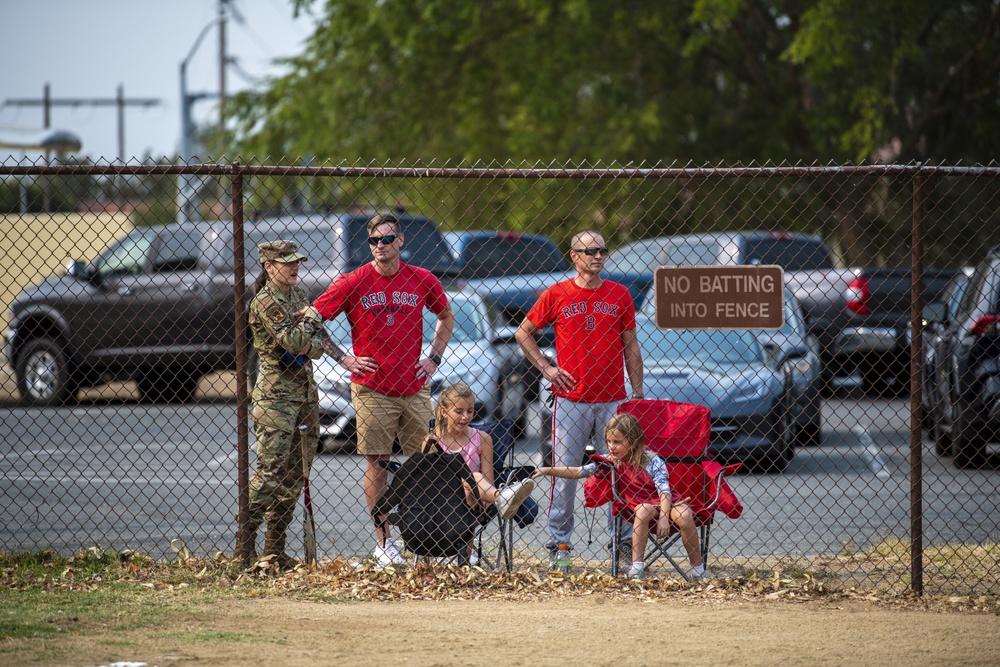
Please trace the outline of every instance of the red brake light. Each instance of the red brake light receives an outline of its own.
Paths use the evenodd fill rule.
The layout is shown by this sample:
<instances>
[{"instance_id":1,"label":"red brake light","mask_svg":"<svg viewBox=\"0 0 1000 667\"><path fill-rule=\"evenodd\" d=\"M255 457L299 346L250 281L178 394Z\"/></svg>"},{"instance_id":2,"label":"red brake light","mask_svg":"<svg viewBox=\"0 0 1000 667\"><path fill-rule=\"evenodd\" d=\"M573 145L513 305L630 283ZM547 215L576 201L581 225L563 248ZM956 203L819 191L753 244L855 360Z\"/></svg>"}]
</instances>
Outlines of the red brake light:
<instances>
[{"instance_id":1,"label":"red brake light","mask_svg":"<svg viewBox=\"0 0 1000 667\"><path fill-rule=\"evenodd\" d=\"M995 334L997 330L997 325L1000 320L1000 316L994 315L982 316L975 321L971 329L971 334L974 336L982 336Z\"/></svg>"},{"instance_id":2,"label":"red brake light","mask_svg":"<svg viewBox=\"0 0 1000 667\"><path fill-rule=\"evenodd\" d=\"M846 307L852 311L859 315L866 315L869 311L869 284L867 278L858 277L851 281L845 291L845 297L847 301Z\"/></svg>"}]
</instances>

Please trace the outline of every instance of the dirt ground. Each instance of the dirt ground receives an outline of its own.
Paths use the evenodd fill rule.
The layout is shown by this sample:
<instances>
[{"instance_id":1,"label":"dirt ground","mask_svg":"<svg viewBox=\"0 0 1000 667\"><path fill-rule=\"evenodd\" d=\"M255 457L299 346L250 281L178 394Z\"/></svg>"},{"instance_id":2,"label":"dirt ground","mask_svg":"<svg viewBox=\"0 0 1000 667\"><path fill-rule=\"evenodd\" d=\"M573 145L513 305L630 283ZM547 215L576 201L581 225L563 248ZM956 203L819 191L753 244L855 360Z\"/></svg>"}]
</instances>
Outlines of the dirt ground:
<instances>
[{"instance_id":1,"label":"dirt ground","mask_svg":"<svg viewBox=\"0 0 1000 667\"><path fill-rule=\"evenodd\" d=\"M643 666L648 665L1000 665L1000 619L996 615L882 608L863 602L762 602L717 604L668 598L649 602L606 599L602 594L545 601L312 602L270 598L212 603L186 620L132 633L59 639L52 642L70 662L46 662L38 664L109 665L116 662L155 665L285 665L293 667L323 665L589 665ZM8 664L0 651L0 664Z\"/></svg>"}]
</instances>

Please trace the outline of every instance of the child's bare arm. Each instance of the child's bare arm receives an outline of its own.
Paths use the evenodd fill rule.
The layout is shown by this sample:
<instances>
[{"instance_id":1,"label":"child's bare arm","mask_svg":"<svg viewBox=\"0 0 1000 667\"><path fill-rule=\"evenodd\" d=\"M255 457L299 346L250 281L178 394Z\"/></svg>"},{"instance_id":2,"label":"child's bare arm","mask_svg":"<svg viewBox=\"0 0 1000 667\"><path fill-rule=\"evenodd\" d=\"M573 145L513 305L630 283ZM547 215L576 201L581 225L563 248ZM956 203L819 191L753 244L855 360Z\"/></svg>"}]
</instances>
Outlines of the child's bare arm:
<instances>
[{"instance_id":1,"label":"child's bare arm","mask_svg":"<svg viewBox=\"0 0 1000 667\"><path fill-rule=\"evenodd\" d=\"M568 479L580 479L584 477L582 473L582 468L578 466L557 466L553 467L539 467L532 473L532 478L537 478L544 475Z\"/></svg>"}]
</instances>

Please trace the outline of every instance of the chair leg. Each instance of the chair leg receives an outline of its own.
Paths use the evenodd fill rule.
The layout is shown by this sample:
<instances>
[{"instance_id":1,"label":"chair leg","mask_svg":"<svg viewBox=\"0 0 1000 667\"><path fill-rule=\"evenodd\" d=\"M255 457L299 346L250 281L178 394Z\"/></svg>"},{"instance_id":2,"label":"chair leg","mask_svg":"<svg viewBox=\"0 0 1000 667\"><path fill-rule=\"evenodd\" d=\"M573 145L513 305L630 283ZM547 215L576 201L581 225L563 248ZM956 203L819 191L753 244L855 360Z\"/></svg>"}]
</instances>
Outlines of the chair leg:
<instances>
[{"instance_id":1,"label":"chair leg","mask_svg":"<svg viewBox=\"0 0 1000 667\"><path fill-rule=\"evenodd\" d=\"M619 517L613 517L612 544L611 554L612 568L612 576L616 578L619 574L618 555L621 541L622 525L622 519Z\"/></svg>"},{"instance_id":2,"label":"chair leg","mask_svg":"<svg viewBox=\"0 0 1000 667\"><path fill-rule=\"evenodd\" d=\"M706 524L701 527L702 535L701 546L702 564L707 570L708 564L708 560L711 524Z\"/></svg>"}]
</instances>

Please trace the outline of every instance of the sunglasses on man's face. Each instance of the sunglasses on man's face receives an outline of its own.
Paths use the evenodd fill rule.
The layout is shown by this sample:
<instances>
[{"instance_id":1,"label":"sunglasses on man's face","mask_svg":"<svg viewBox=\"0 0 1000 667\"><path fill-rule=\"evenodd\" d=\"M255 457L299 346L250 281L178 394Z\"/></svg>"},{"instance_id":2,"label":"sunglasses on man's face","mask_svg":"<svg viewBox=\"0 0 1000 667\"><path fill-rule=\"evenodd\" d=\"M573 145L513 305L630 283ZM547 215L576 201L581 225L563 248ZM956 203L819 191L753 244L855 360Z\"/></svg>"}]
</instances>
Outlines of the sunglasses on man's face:
<instances>
[{"instance_id":1,"label":"sunglasses on man's face","mask_svg":"<svg viewBox=\"0 0 1000 667\"><path fill-rule=\"evenodd\" d=\"M387 246L392 244L396 239L398 235L383 235L385 236L376 237L372 236L368 238L368 243L372 246L376 246L380 243Z\"/></svg>"},{"instance_id":2,"label":"sunglasses on man's face","mask_svg":"<svg viewBox=\"0 0 1000 667\"><path fill-rule=\"evenodd\" d=\"M573 249L572 250L577 253L582 253L588 256L593 257L599 255L608 256L609 249L606 246L604 247L592 247Z\"/></svg>"}]
</instances>

